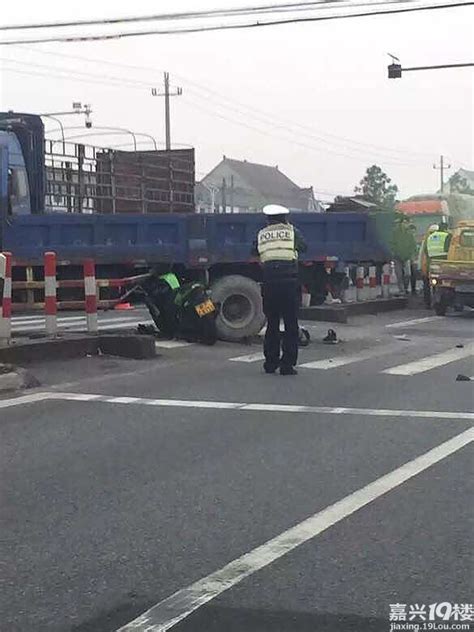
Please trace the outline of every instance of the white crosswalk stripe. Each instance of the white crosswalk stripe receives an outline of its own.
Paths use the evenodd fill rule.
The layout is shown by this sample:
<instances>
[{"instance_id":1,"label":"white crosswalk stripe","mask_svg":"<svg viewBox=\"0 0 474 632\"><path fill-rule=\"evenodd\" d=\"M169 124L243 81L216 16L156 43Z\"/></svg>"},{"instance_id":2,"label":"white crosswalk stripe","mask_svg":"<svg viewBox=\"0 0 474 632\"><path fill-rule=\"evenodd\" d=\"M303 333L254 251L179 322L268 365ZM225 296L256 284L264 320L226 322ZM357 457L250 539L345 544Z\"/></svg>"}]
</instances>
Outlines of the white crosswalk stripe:
<instances>
[{"instance_id":1,"label":"white crosswalk stripe","mask_svg":"<svg viewBox=\"0 0 474 632\"><path fill-rule=\"evenodd\" d=\"M472 356L474 353L474 343L466 346L460 349L453 349L440 353L421 358L415 361L400 365L384 370L383 374L410 376L425 372L453 362L459 360Z\"/></svg>"},{"instance_id":2,"label":"white crosswalk stripe","mask_svg":"<svg viewBox=\"0 0 474 632\"><path fill-rule=\"evenodd\" d=\"M394 351L400 350L400 343L395 344L389 344L382 347L377 347L373 349L364 350L354 354L340 356L317 361L305 363L300 365L300 368L327 370L335 369L347 365L385 355Z\"/></svg>"},{"instance_id":3,"label":"white crosswalk stripe","mask_svg":"<svg viewBox=\"0 0 474 632\"><path fill-rule=\"evenodd\" d=\"M390 357L410 350L412 356L417 347L417 341L405 341L402 347L399 342L363 350L345 355L339 354L332 357L301 363L298 368L306 370L319 370L323 371L334 370L345 366L362 362L380 357L386 365L390 362L384 356ZM391 358L392 367L383 369L377 368L376 371L387 375L414 375L435 369L454 362L468 358L474 355L474 342L462 348L453 348L434 354L417 358L401 364L396 364L396 359ZM249 363L263 362L264 356L262 352L228 358L230 362Z\"/></svg>"},{"instance_id":4,"label":"white crosswalk stripe","mask_svg":"<svg viewBox=\"0 0 474 632\"><path fill-rule=\"evenodd\" d=\"M171 349L186 347L193 345L193 343L184 341L174 340L158 340L155 344L156 348Z\"/></svg>"},{"instance_id":5,"label":"white crosswalk stripe","mask_svg":"<svg viewBox=\"0 0 474 632\"><path fill-rule=\"evenodd\" d=\"M230 358L229 360L233 362L239 362L250 363L264 360L264 355L262 352L258 352L260 353L257 353Z\"/></svg>"},{"instance_id":6,"label":"white crosswalk stripe","mask_svg":"<svg viewBox=\"0 0 474 632\"><path fill-rule=\"evenodd\" d=\"M99 330L135 329L138 324L153 324L147 313L137 313L128 315L112 317L102 316L99 315ZM45 329L45 320L43 316L12 317L12 331L15 333L25 333L32 332L39 333ZM77 333L88 330L85 316L72 316L58 317L58 329L64 331Z\"/></svg>"},{"instance_id":7,"label":"white crosswalk stripe","mask_svg":"<svg viewBox=\"0 0 474 632\"><path fill-rule=\"evenodd\" d=\"M137 312L113 316L109 314L99 314L98 321L99 327L99 331L111 331L135 329L140 324L151 325L153 322L146 311ZM39 333L45 330L45 321L44 316L38 315L32 315L30 316L18 316L12 318L12 331L17 334L20 333ZM58 316L58 329L63 332L76 333L87 332L87 323L84 315ZM156 340L156 347L159 349L176 349L191 346L193 343L177 340Z\"/></svg>"},{"instance_id":8,"label":"white crosswalk stripe","mask_svg":"<svg viewBox=\"0 0 474 632\"><path fill-rule=\"evenodd\" d=\"M394 328L399 328L408 327L433 321L438 320L439 322L439 316L430 316L426 317L392 323L385 325L385 328L389 329Z\"/></svg>"}]
</instances>

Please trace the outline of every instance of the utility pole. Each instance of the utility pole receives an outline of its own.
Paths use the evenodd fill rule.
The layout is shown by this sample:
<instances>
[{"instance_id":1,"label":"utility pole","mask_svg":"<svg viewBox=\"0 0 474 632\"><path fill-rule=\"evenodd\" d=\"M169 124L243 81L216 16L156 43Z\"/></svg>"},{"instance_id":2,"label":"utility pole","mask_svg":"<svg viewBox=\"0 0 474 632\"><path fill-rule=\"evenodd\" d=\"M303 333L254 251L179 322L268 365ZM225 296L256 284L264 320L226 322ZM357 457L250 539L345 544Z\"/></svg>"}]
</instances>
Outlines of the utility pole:
<instances>
[{"instance_id":1,"label":"utility pole","mask_svg":"<svg viewBox=\"0 0 474 632\"><path fill-rule=\"evenodd\" d=\"M166 145L166 149L168 152L171 148L171 140L170 117L170 96L180 96L182 93L182 88L178 87L175 91L170 91L169 78L169 73L165 71L164 76L164 90L162 91L152 87L152 96L165 96L165 127Z\"/></svg>"},{"instance_id":2,"label":"utility pole","mask_svg":"<svg viewBox=\"0 0 474 632\"><path fill-rule=\"evenodd\" d=\"M439 166L436 164L433 165L433 168L440 171L440 190L442 194L444 191L444 171L451 168L451 164L445 164L443 155L440 156L440 161Z\"/></svg>"}]
</instances>

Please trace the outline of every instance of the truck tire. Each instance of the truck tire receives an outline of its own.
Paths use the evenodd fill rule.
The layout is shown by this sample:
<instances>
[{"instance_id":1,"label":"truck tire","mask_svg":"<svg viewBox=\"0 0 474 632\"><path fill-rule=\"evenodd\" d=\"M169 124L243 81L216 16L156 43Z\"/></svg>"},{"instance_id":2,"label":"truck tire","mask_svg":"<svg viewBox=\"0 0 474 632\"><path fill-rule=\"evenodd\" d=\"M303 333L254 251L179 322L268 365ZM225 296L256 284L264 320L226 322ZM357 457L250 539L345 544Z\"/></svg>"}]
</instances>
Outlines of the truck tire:
<instances>
[{"instance_id":1,"label":"truck tire","mask_svg":"<svg viewBox=\"0 0 474 632\"><path fill-rule=\"evenodd\" d=\"M218 279L211 287L212 300L220 306L216 322L217 332L219 339L229 341L236 341L240 339L257 335L265 324L265 318L263 311L261 291L258 283L251 279L240 275L229 275Z\"/></svg>"},{"instance_id":2,"label":"truck tire","mask_svg":"<svg viewBox=\"0 0 474 632\"><path fill-rule=\"evenodd\" d=\"M434 309L437 316L445 316L447 312L447 306L444 301L440 301L434 305Z\"/></svg>"}]
</instances>

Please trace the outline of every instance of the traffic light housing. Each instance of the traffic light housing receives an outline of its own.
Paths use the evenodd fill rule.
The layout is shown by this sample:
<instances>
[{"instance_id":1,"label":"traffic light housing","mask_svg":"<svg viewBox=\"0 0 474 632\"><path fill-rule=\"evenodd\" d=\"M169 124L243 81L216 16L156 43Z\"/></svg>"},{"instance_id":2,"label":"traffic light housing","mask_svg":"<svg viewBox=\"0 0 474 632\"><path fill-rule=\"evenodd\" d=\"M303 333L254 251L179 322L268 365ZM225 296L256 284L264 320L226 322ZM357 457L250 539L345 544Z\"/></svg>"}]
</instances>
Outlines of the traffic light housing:
<instances>
[{"instance_id":1,"label":"traffic light housing","mask_svg":"<svg viewBox=\"0 0 474 632\"><path fill-rule=\"evenodd\" d=\"M401 78L402 76L402 68L401 64L400 64L393 63L388 66L388 78L390 79Z\"/></svg>"}]
</instances>

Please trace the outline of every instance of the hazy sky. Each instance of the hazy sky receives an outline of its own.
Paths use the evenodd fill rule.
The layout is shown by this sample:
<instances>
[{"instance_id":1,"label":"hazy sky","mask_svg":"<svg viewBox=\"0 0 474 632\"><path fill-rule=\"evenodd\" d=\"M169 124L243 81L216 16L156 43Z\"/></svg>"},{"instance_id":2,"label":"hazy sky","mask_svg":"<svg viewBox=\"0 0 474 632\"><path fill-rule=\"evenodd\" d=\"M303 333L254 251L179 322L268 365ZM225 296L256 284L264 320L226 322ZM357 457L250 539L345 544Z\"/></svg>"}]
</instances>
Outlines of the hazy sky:
<instances>
[{"instance_id":1,"label":"hazy sky","mask_svg":"<svg viewBox=\"0 0 474 632\"><path fill-rule=\"evenodd\" d=\"M400 57L405 67L474 61L474 6L438 11L191 35L151 36L109 42L45 44L22 47L0 47L0 108L26 112L47 112L70 109L72 101L92 103L94 125L127 128L151 134L164 141L163 99L151 97L150 87L162 84L162 71L169 70L173 84L183 87L183 95L172 100L172 140L196 146L198 179L225 156L276 165L302 186L313 185L317 192L350 193L369 164L379 163L400 187L402 196L437 190L440 177L432 166L442 152L454 167L474 168L474 69L464 69L409 73L399 80L386 79L387 51ZM1 24L124 15L259 4L251 0L191 1L154 1L101 3L84 0L79 2L18 0L2 5ZM90 144L127 142L126 136L88 138ZM78 116L62 119L67 127L82 124ZM104 59L115 64L143 66L143 70L103 64Z\"/></svg>"}]
</instances>

